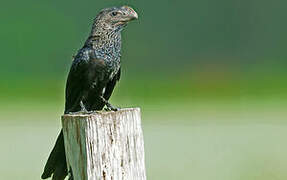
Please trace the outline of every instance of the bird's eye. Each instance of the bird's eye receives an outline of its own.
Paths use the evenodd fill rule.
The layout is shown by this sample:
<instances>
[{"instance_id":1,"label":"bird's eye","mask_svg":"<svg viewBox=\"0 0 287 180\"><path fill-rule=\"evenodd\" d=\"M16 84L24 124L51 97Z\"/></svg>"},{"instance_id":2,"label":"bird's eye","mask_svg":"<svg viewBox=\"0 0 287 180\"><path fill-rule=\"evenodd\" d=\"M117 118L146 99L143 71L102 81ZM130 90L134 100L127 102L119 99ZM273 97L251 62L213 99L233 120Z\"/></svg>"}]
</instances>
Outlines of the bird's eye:
<instances>
[{"instance_id":1,"label":"bird's eye","mask_svg":"<svg viewBox=\"0 0 287 180\"><path fill-rule=\"evenodd\" d=\"M114 16L118 15L120 13L116 12L112 12L111 15Z\"/></svg>"}]
</instances>

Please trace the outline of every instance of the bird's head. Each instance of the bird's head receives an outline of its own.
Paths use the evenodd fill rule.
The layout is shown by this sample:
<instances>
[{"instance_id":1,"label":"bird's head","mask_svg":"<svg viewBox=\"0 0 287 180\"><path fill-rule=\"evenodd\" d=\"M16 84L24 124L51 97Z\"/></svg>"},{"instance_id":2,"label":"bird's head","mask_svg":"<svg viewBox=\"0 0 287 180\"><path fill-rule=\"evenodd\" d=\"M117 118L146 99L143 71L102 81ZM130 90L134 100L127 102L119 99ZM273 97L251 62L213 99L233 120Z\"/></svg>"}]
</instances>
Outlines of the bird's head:
<instances>
[{"instance_id":1,"label":"bird's head","mask_svg":"<svg viewBox=\"0 0 287 180\"><path fill-rule=\"evenodd\" d=\"M95 17L93 28L97 28L101 27L105 29L103 30L110 30L115 31L120 30L129 22L133 20L138 19L138 15L137 14L131 7L125 6L120 6L122 7L118 7L106 8L100 11L100 13Z\"/></svg>"}]
</instances>

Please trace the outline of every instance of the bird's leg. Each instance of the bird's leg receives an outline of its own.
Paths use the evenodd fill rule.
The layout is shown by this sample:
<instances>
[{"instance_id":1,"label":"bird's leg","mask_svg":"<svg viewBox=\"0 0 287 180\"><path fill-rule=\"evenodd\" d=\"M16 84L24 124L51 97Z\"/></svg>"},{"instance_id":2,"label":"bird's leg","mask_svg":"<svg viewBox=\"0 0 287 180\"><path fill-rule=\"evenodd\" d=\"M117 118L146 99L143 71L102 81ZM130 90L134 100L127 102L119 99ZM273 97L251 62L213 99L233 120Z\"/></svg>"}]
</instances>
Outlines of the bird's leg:
<instances>
[{"instance_id":1,"label":"bird's leg","mask_svg":"<svg viewBox=\"0 0 287 180\"><path fill-rule=\"evenodd\" d=\"M79 113L88 114L94 113L94 111L88 111L85 106L83 102L81 101L80 100L80 104L81 110L80 109Z\"/></svg>"},{"instance_id":2,"label":"bird's leg","mask_svg":"<svg viewBox=\"0 0 287 180\"><path fill-rule=\"evenodd\" d=\"M72 111L68 110L68 114L82 113L83 114L88 113L88 112L85 107L82 101L80 101L80 106L81 110L77 111ZM71 109L74 109L76 105L77 107L78 105L79 104L74 104L74 107L73 105Z\"/></svg>"},{"instance_id":3,"label":"bird's leg","mask_svg":"<svg viewBox=\"0 0 287 180\"><path fill-rule=\"evenodd\" d=\"M84 105L82 101L80 101L81 112L88 112Z\"/></svg>"},{"instance_id":4,"label":"bird's leg","mask_svg":"<svg viewBox=\"0 0 287 180\"><path fill-rule=\"evenodd\" d=\"M100 96L101 99L105 104L107 108L105 108L106 110L111 111L117 111L121 108L116 107L111 104L102 96Z\"/></svg>"}]
</instances>

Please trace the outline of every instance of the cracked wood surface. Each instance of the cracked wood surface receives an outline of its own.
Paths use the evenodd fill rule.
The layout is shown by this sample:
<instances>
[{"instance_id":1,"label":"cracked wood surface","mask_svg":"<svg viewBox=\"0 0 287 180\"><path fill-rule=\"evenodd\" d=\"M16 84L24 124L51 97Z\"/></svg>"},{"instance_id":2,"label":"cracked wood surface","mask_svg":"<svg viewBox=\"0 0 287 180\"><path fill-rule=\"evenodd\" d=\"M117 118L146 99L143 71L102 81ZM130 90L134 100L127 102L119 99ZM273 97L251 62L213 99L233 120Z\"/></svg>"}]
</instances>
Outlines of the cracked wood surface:
<instances>
[{"instance_id":1,"label":"cracked wood surface","mask_svg":"<svg viewBox=\"0 0 287 180\"><path fill-rule=\"evenodd\" d=\"M124 109L114 112L109 112L101 111L89 114L82 114L78 113L72 114L67 114L62 116L62 121L68 169L73 174L74 180L146 180L144 156L144 143L141 125L141 116L139 108L130 108L128 109Z\"/></svg>"}]
</instances>

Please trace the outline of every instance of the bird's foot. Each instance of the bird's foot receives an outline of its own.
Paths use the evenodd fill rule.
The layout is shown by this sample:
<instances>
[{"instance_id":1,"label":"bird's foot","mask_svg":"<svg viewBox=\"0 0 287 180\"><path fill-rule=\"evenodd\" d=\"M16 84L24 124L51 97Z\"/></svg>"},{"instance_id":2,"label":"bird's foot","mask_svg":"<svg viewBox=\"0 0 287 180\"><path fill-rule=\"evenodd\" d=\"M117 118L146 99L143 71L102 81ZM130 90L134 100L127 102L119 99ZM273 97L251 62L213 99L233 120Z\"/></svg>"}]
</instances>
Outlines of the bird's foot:
<instances>
[{"instance_id":1,"label":"bird's foot","mask_svg":"<svg viewBox=\"0 0 287 180\"><path fill-rule=\"evenodd\" d=\"M120 108L112 105L110 103L106 103L106 107L105 110L108 111L116 111L120 110Z\"/></svg>"},{"instance_id":2,"label":"bird's foot","mask_svg":"<svg viewBox=\"0 0 287 180\"><path fill-rule=\"evenodd\" d=\"M86 111L80 111L80 113L85 114L92 114L97 112L95 111L90 111L84 110Z\"/></svg>"},{"instance_id":3,"label":"bird's foot","mask_svg":"<svg viewBox=\"0 0 287 180\"><path fill-rule=\"evenodd\" d=\"M72 115L75 114L89 114L96 113L96 111L89 111L85 109L82 109L82 110L74 112L69 112L68 114Z\"/></svg>"},{"instance_id":4,"label":"bird's foot","mask_svg":"<svg viewBox=\"0 0 287 180\"><path fill-rule=\"evenodd\" d=\"M117 107L112 105L102 96L99 97L101 98L103 102L106 106L105 110L108 111L117 111L121 109Z\"/></svg>"}]
</instances>

